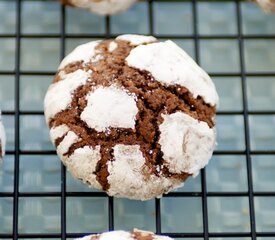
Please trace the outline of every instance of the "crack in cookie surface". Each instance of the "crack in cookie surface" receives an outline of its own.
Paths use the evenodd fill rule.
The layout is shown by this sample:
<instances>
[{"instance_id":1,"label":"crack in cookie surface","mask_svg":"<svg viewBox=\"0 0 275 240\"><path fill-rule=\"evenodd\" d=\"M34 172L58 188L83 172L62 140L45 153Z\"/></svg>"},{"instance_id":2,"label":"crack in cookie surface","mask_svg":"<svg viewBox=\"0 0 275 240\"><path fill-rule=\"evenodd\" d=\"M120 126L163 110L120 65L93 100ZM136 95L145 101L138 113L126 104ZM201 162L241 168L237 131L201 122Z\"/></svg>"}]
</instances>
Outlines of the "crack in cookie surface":
<instances>
[{"instance_id":1,"label":"crack in cookie surface","mask_svg":"<svg viewBox=\"0 0 275 240\"><path fill-rule=\"evenodd\" d=\"M165 163L159 142L160 136L159 126L163 123L163 119L162 115L168 114L172 114L179 111L189 115L193 118L206 123L210 128L214 127L214 118L216 109L208 104L207 105L201 97L194 99L188 89L179 85L169 86L165 86L158 82L154 78L149 72L136 69L128 66L125 61L126 58L134 47L125 41L116 40L117 47L111 52L107 49L113 40L104 40L97 47L97 54L102 55L101 59L96 62L84 63L80 61L72 63L68 65L57 73L53 82L57 83L62 80L59 74L68 74L80 69L90 73L90 79L83 85L77 88L73 93L70 107L54 116L49 123L50 128L65 124L74 132L78 135L80 140L70 146L68 152L64 154L69 157L77 149L88 145L94 147L100 144L101 159L97 164L95 172L98 181L104 190L108 190L110 186L107 179L108 175L107 162L114 159L113 152L114 146L118 144L133 145L139 145L142 153L145 159L145 165L151 170L150 174L176 179L182 182L186 180L191 174L185 172L177 173L171 173ZM99 132L89 127L86 122L81 119L81 114L87 105L87 95L91 92L95 91L98 87L109 87L114 85L124 90L128 94L135 97L138 112L136 116L134 129L128 128L116 128L110 127L103 132ZM60 138L55 141L56 148L64 138Z\"/></svg>"}]
</instances>

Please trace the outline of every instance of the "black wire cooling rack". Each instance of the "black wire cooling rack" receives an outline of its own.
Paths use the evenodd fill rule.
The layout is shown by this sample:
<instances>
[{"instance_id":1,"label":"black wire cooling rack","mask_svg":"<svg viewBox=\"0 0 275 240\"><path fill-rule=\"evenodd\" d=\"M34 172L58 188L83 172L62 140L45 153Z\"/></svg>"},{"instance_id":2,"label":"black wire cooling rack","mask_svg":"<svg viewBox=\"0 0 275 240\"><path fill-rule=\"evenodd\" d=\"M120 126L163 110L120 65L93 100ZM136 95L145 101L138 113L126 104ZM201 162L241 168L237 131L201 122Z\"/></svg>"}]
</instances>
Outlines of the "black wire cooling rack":
<instances>
[{"instance_id":1,"label":"black wire cooling rack","mask_svg":"<svg viewBox=\"0 0 275 240\"><path fill-rule=\"evenodd\" d=\"M275 156L275 148L266 150L251 149L251 137L249 116L271 116L275 114L275 110L250 110L248 106L247 77L257 77L261 78L270 77L275 77L275 65L273 70L269 71L253 72L246 70L245 57L244 40L275 40L275 32L267 34L263 33L257 34L245 34L243 30L243 19L241 7L241 1L225 1L233 4L236 17L237 29L236 34L200 34L198 29L199 27L198 14L198 1L170 1L152 0L147 2L148 30L148 34L153 35L160 39L191 40L194 44L195 59L199 64L201 59L200 40L236 40L238 45L239 68L239 72L210 72L211 77L239 77L241 81L242 110L233 111L219 111L217 116L238 116L243 118L244 124L244 136L245 150L219 150L215 151L214 156L218 158L223 155L230 156L245 156L246 171L247 179L247 190L235 192L236 191L208 191L207 187L206 170L202 170L200 179L201 191L183 192L173 192L163 196L163 198L185 198L196 197L201 201L202 231L198 232L187 231L167 232L163 231L162 204L162 200L158 199L154 199L155 232L159 234L165 234L178 239L265 239L275 239L275 228L267 231L262 231L257 229L257 220L255 210L255 197L262 197L275 198L275 191L254 191L253 186L253 182L252 163L251 156L262 155ZM21 77L33 75L38 76L51 76L55 73L51 71L24 71L20 69L22 48L22 39L37 39L41 38L54 39L59 39L60 43L60 60L65 56L65 46L67 39L86 38L113 38L117 36L111 32L111 25L112 17L105 17L105 29L103 33L99 34L74 34L66 32L66 7L62 6L60 9L60 28L58 33L35 34L29 33L22 33L22 1L15 0L16 26L16 33L0 34L0 39L11 38L15 38L15 66L14 70L0 70L0 76L15 76L15 83L14 102L15 104L14 111L3 111L3 116L14 116L14 150L7 150L7 156L14 155L14 188L12 192L0 192L0 198L13 198L12 232L0 233L0 239L68 239L82 236L86 233L71 232L67 231L66 205L68 197L91 197L107 198L108 214L108 229L111 230L115 229L114 199L101 192L77 192L67 191L66 186L66 170L62 165L61 170L60 191L36 192L20 191L19 187L20 183L20 157L26 155L43 155L54 156L56 153L52 150L36 150L32 151L20 149L20 118L25 115L32 116L43 115L43 111L25 111L20 109L20 95ZM60 198L61 204L60 213L61 223L60 232L56 233L21 233L19 230L19 199L24 197L33 198L56 197ZM208 204L208 200L217 197L231 198L245 197L248 199L248 208L249 222L248 231L220 231L216 232L210 229L209 224L209 218L210 210ZM155 34L154 23L154 3L158 2L189 2L192 10L192 34Z\"/></svg>"}]
</instances>

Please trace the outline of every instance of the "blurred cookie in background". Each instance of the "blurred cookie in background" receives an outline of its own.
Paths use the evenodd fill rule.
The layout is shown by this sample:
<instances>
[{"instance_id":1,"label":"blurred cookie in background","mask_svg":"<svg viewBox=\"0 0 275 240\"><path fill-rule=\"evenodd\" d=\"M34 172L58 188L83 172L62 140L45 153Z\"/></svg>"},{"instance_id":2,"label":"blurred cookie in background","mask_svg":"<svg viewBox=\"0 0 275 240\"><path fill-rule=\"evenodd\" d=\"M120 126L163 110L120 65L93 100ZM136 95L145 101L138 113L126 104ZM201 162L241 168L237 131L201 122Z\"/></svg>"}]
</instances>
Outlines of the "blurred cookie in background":
<instances>
[{"instance_id":1,"label":"blurred cookie in background","mask_svg":"<svg viewBox=\"0 0 275 240\"><path fill-rule=\"evenodd\" d=\"M81 8L86 9L99 15L112 15L126 10L136 2L136 0L61 0L62 4L68 5Z\"/></svg>"},{"instance_id":2,"label":"blurred cookie in background","mask_svg":"<svg viewBox=\"0 0 275 240\"><path fill-rule=\"evenodd\" d=\"M255 0L256 3L267 13L275 13L275 0Z\"/></svg>"}]
</instances>

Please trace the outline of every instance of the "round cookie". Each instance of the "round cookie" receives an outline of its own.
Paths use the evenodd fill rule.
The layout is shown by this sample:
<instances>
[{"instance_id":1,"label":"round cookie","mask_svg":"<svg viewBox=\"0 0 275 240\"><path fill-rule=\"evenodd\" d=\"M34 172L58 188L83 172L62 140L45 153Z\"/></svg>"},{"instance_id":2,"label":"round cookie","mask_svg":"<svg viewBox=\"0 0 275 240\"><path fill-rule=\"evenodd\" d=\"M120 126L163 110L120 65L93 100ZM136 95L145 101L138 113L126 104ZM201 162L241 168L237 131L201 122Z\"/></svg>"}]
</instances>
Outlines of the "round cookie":
<instances>
[{"instance_id":1,"label":"round cookie","mask_svg":"<svg viewBox=\"0 0 275 240\"><path fill-rule=\"evenodd\" d=\"M112 15L126 10L136 2L136 0L60 0L63 4L86 9L99 15Z\"/></svg>"},{"instance_id":2,"label":"round cookie","mask_svg":"<svg viewBox=\"0 0 275 240\"><path fill-rule=\"evenodd\" d=\"M267 13L271 13L273 12L274 14L275 10L275 0L253 0Z\"/></svg>"},{"instance_id":3,"label":"round cookie","mask_svg":"<svg viewBox=\"0 0 275 240\"><path fill-rule=\"evenodd\" d=\"M173 240L170 237L157 235L152 232L137 230L139 229L135 229L131 232L121 231L115 231L105 232L101 234L99 234L91 235L80 238L74 239L77 240L115 240L113 239L122 240Z\"/></svg>"},{"instance_id":4,"label":"round cookie","mask_svg":"<svg viewBox=\"0 0 275 240\"><path fill-rule=\"evenodd\" d=\"M4 127L2 123L1 113L1 109L0 112L0 161L1 161L5 153L5 143L6 145L5 134Z\"/></svg>"},{"instance_id":5,"label":"round cookie","mask_svg":"<svg viewBox=\"0 0 275 240\"><path fill-rule=\"evenodd\" d=\"M105 191L111 196L123 197L144 200L159 196L183 185L184 181L190 176L196 176L199 172L208 162L214 149L216 136L215 127L215 115L218 97L214 84L208 75L184 51L171 41L159 42L152 36L128 35L122 35L113 40L95 41L79 46L62 61L54 79L48 90L44 101L45 117L50 129L50 136L60 158L74 176L91 186Z\"/></svg>"}]
</instances>

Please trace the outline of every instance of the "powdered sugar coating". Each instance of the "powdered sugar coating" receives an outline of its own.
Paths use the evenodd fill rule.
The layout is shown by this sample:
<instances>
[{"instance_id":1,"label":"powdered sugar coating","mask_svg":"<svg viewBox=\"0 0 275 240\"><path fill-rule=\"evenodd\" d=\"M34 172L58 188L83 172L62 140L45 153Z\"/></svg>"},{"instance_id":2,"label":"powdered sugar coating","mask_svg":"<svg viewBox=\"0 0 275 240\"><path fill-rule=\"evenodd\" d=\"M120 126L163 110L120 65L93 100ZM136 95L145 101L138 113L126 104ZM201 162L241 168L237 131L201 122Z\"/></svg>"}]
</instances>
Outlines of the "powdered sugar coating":
<instances>
[{"instance_id":1,"label":"powdered sugar coating","mask_svg":"<svg viewBox=\"0 0 275 240\"><path fill-rule=\"evenodd\" d=\"M275 10L275 0L255 0L262 9L267 13L271 13L273 12L274 14Z\"/></svg>"},{"instance_id":2,"label":"powdered sugar coating","mask_svg":"<svg viewBox=\"0 0 275 240\"><path fill-rule=\"evenodd\" d=\"M119 197L126 197L130 199L134 199L147 200L155 196L160 196L164 193L168 192L182 185L182 181L173 180L163 177L156 177L150 173L150 169L145 165L145 159L142 154L140 150L140 146L136 145L127 145L119 144L114 147L114 161L110 160L108 163L108 173L109 171L108 181L110 185L108 192L109 195Z\"/></svg>"},{"instance_id":3,"label":"powdered sugar coating","mask_svg":"<svg viewBox=\"0 0 275 240\"><path fill-rule=\"evenodd\" d=\"M162 115L164 121L159 127L161 133L159 142L164 156L163 156L167 166L171 172L176 173L185 172L196 175L200 169L204 167L208 162L211 156L215 146L215 130L210 128L205 122L200 122L193 118L188 115L181 112L177 112L170 115Z\"/></svg>"},{"instance_id":4,"label":"powdered sugar coating","mask_svg":"<svg viewBox=\"0 0 275 240\"><path fill-rule=\"evenodd\" d=\"M146 45L141 45L133 49L126 59L128 65L136 68L150 72L155 79L163 84L168 86L178 84L181 86L186 87L189 91L193 93L193 97L196 98L200 96L208 103L215 107L218 103L218 96L214 84L206 72L200 68L190 56L183 50L170 40L164 42L154 43Z\"/></svg>"},{"instance_id":5,"label":"powdered sugar coating","mask_svg":"<svg viewBox=\"0 0 275 240\"><path fill-rule=\"evenodd\" d=\"M101 189L101 187L100 183L96 180L96 175L94 174L98 162L101 158L100 151L100 146L97 146L94 148L90 146L84 146L86 147L76 149L73 154L69 157L65 157L64 156L63 161L67 168L72 172L74 177L83 180L86 184L88 181L89 185L96 187L95 188ZM81 159L81 161L78 160Z\"/></svg>"},{"instance_id":6,"label":"powdered sugar coating","mask_svg":"<svg viewBox=\"0 0 275 240\"><path fill-rule=\"evenodd\" d=\"M83 61L83 63L86 63L93 60L93 59L96 55L96 51L95 49L99 42L100 41L93 41L85 44L80 45L74 49L71 53L64 58L60 64L58 69L62 69L63 68L67 65L78 61Z\"/></svg>"},{"instance_id":7,"label":"powdered sugar coating","mask_svg":"<svg viewBox=\"0 0 275 240\"><path fill-rule=\"evenodd\" d=\"M84 180L97 188L101 189L101 185L97 181L94 172L96 168L97 162L101 159L100 150L100 146L97 146L94 148L90 146L85 146L81 148L76 149L73 154L68 157L66 154L71 146L77 142L81 140L73 131L69 131L69 128L65 125L60 125L60 126L52 128L50 132L51 139L53 143L59 138L64 137L60 143L57 148L57 152L61 158L62 161L67 168L73 173L74 177L80 179L84 179ZM81 159L81 161L78 160Z\"/></svg>"},{"instance_id":8,"label":"powdered sugar coating","mask_svg":"<svg viewBox=\"0 0 275 240\"><path fill-rule=\"evenodd\" d=\"M112 232L106 232L101 234L100 236L100 240L110 240L108 239L117 240L126 240L131 239L131 234L129 232L121 231L114 231Z\"/></svg>"},{"instance_id":9,"label":"powdered sugar coating","mask_svg":"<svg viewBox=\"0 0 275 240\"><path fill-rule=\"evenodd\" d=\"M61 78L62 78L60 81L51 85L50 86L46 94L44 101L44 108L45 116L48 123L52 117L53 118L56 114L70 106L72 99L72 95L75 89L84 84L88 81L90 73L84 71L80 69L78 69L78 70L72 73L65 75L62 74Z\"/></svg>"},{"instance_id":10,"label":"powdered sugar coating","mask_svg":"<svg viewBox=\"0 0 275 240\"><path fill-rule=\"evenodd\" d=\"M108 190L109 194L114 195L132 195L136 193L136 190L142 188L144 181L141 174L142 168L144 166L145 160L140 150L140 146L136 145L125 145L119 144L114 147L114 161L110 160L108 163L108 173L109 171L108 181L110 184L110 189ZM125 187L122 186L127 186L127 190ZM135 182L132 180L135 179Z\"/></svg>"},{"instance_id":11,"label":"powdered sugar coating","mask_svg":"<svg viewBox=\"0 0 275 240\"><path fill-rule=\"evenodd\" d=\"M185 53L171 42L155 43L156 39L150 36L123 35L112 41L105 41L90 44L93 54L88 57L71 57L66 60L62 69L58 73L53 84L49 88L45 98L45 115L50 128L50 136L60 158L74 176L91 186L103 190L112 196L143 200L159 197L163 194L183 185L184 181L191 175L195 176L207 163L212 153L215 142L214 118L215 108L218 102L217 94L209 76ZM83 60L83 64L73 64Z\"/></svg>"},{"instance_id":12,"label":"powdered sugar coating","mask_svg":"<svg viewBox=\"0 0 275 240\"><path fill-rule=\"evenodd\" d=\"M58 146L57 148L57 152L59 156L64 156L68 151L72 144L73 144L79 141L80 140L78 136L79 135L76 135L73 131L69 131L61 142Z\"/></svg>"},{"instance_id":13,"label":"powdered sugar coating","mask_svg":"<svg viewBox=\"0 0 275 240\"><path fill-rule=\"evenodd\" d=\"M130 128L134 129L135 125L135 117L138 111L134 97L129 95L123 90L115 86L108 87L100 87L93 91L86 97L87 101L87 105L81 115L81 119L86 122L89 127L93 128L99 132L104 131L111 127L116 128Z\"/></svg>"},{"instance_id":14,"label":"powdered sugar coating","mask_svg":"<svg viewBox=\"0 0 275 240\"><path fill-rule=\"evenodd\" d=\"M5 151L6 139L4 127L2 123L1 110L0 111L0 143L2 151L2 154L0 154L0 160L1 162L3 155L4 157Z\"/></svg>"},{"instance_id":15,"label":"powdered sugar coating","mask_svg":"<svg viewBox=\"0 0 275 240\"><path fill-rule=\"evenodd\" d=\"M131 45L136 46L143 44L156 42L158 40L155 37L151 36L147 36L131 34L125 34L117 37L116 40L121 40L125 41L130 42Z\"/></svg>"},{"instance_id":16,"label":"powdered sugar coating","mask_svg":"<svg viewBox=\"0 0 275 240\"><path fill-rule=\"evenodd\" d=\"M96 235L89 235L81 238L77 238L74 240L91 240L93 236L98 236Z\"/></svg>"},{"instance_id":17,"label":"powdered sugar coating","mask_svg":"<svg viewBox=\"0 0 275 240\"><path fill-rule=\"evenodd\" d=\"M118 46L116 42L115 41L111 41L113 42L110 42L108 49L109 52L113 52L117 47Z\"/></svg>"},{"instance_id":18,"label":"powdered sugar coating","mask_svg":"<svg viewBox=\"0 0 275 240\"><path fill-rule=\"evenodd\" d=\"M98 235L94 235L86 236L82 238L78 238L75 240L92 240L90 239L94 236L98 236L98 239L101 240L134 240L129 232L118 230L119 231L106 232Z\"/></svg>"},{"instance_id":19,"label":"powdered sugar coating","mask_svg":"<svg viewBox=\"0 0 275 240\"><path fill-rule=\"evenodd\" d=\"M74 239L77 240L90 240L94 238L100 240L171 240L173 239L167 236L163 236L157 235L152 232L139 230L138 229L134 229L132 232L128 232L120 230L108 232L105 232L101 234L85 236L85 237Z\"/></svg>"},{"instance_id":20,"label":"powdered sugar coating","mask_svg":"<svg viewBox=\"0 0 275 240\"><path fill-rule=\"evenodd\" d=\"M100 0L102 1L94 0L70 0L70 3L78 7L87 9L97 14L102 15L112 15L123 11L128 9L130 6L136 2L136 0Z\"/></svg>"},{"instance_id":21,"label":"powdered sugar coating","mask_svg":"<svg viewBox=\"0 0 275 240\"><path fill-rule=\"evenodd\" d=\"M52 143L54 143L57 139L62 137L66 135L70 130L70 129L67 125L63 124L61 125L60 125L56 127L51 128L50 131L50 135Z\"/></svg>"}]
</instances>

